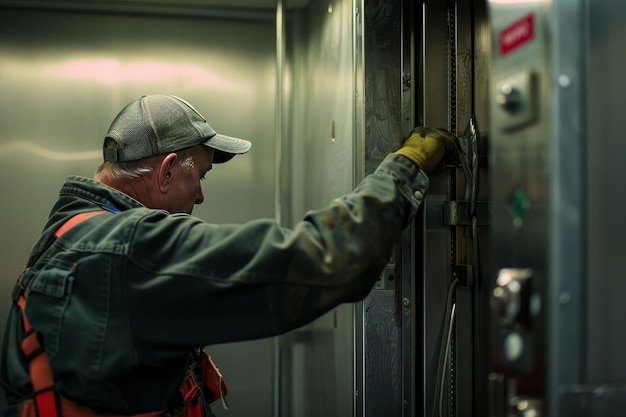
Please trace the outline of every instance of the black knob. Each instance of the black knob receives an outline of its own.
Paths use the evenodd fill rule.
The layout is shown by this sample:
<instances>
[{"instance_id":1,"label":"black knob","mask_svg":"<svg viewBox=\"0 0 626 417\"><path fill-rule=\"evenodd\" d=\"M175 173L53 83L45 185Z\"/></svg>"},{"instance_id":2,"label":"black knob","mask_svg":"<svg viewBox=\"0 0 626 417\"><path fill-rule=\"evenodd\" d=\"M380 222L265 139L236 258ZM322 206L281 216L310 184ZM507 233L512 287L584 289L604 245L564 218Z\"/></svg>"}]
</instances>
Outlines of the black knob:
<instances>
[{"instance_id":1,"label":"black knob","mask_svg":"<svg viewBox=\"0 0 626 417\"><path fill-rule=\"evenodd\" d=\"M522 106L523 102L523 98L521 93L519 89L505 82L500 88L496 97L497 103L505 110L510 113L514 113L520 110Z\"/></svg>"}]
</instances>

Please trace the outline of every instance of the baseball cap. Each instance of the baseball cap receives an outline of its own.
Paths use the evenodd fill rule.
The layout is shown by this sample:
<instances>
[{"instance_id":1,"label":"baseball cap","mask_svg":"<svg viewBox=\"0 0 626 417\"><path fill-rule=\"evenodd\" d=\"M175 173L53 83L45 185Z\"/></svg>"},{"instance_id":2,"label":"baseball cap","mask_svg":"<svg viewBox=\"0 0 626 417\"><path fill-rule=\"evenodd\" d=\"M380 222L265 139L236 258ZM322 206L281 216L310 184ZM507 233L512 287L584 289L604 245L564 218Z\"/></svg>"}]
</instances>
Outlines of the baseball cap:
<instances>
[{"instance_id":1,"label":"baseball cap","mask_svg":"<svg viewBox=\"0 0 626 417\"><path fill-rule=\"evenodd\" d=\"M252 146L249 141L219 134L209 125L204 117L188 102L178 97L171 95L144 95L126 105L117 115L110 126L105 138L105 145L109 137L119 145L119 149L108 149L103 145L103 156L105 161L133 161L152 156L180 150L201 144L215 149L215 153L213 163L223 163L228 161L236 155L248 152Z\"/></svg>"}]
</instances>

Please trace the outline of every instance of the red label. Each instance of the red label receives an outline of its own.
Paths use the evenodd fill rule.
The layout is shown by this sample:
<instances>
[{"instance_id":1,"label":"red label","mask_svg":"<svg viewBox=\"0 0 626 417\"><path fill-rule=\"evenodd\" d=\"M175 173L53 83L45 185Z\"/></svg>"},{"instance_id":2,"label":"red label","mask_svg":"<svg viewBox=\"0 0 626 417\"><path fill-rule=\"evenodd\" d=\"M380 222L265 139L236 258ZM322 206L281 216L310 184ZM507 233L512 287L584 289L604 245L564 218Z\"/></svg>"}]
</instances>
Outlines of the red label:
<instances>
[{"instance_id":1,"label":"red label","mask_svg":"<svg viewBox=\"0 0 626 417\"><path fill-rule=\"evenodd\" d=\"M528 43L534 38L534 14L529 14L501 31L499 36L500 50L500 55L506 55Z\"/></svg>"}]
</instances>

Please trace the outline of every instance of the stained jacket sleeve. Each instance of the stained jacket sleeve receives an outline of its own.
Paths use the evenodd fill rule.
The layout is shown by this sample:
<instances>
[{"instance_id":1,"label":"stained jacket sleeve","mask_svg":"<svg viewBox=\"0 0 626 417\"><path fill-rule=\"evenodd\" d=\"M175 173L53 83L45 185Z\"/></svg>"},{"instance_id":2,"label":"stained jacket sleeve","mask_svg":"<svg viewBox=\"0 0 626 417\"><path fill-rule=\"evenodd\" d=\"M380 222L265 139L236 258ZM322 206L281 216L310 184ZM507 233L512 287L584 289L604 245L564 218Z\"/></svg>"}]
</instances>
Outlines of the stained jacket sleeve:
<instances>
[{"instance_id":1,"label":"stained jacket sleeve","mask_svg":"<svg viewBox=\"0 0 626 417\"><path fill-rule=\"evenodd\" d=\"M367 295L390 257L399 233L411 222L422 200L428 184L428 177L402 156L390 155L350 193L331 201L327 207L307 213L293 229L282 228L273 220L260 220L241 225L212 225L186 215L167 215L156 211L145 215L136 223L127 257L114 261L125 263L117 268L125 271L126 288L125 303L129 310L129 328L137 345L148 346L181 344L173 349L271 336L302 326L342 303L358 301Z\"/></svg>"}]
</instances>

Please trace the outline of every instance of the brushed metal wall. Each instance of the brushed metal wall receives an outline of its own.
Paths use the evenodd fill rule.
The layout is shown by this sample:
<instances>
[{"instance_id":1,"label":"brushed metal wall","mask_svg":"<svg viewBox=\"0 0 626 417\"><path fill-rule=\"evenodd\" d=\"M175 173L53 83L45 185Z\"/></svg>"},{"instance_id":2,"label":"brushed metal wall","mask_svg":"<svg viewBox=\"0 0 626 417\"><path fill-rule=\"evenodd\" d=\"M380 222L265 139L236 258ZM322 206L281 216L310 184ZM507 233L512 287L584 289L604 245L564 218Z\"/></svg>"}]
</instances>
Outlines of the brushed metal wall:
<instances>
[{"instance_id":1,"label":"brushed metal wall","mask_svg":"<svg viewBox=\"0 0 626 417\"><path fill-rule=\"evenodd\" d=\"M3 191L0 227L4 241L0 257L0 330L2 335L10 300L8 296L66 176L76 174L91 177L101 158L102 138L116 113L130 100L147 93L171 93L187 99L203 114L217 131L249 139L254 143L251 152L211 171L204 183L205 202L193 213L208 222L243 222L260 217L273 217L276 75L274 21L270 19L218 20L199 13L193 17L177 16L175 7L167 9L169 15L155 13L143 14L140 7L133 11L111 13L105 6L88 12L74 12L70 7L60 10L38 10L0 7L0 187ZM258 341L211 347L211 353L231 387L229 416L234 417L247 415L272 416L273 338ZM6 404L0 397L0 414Z\"/></svg>"},{"instance_id":2,"label":"brushed metal wall","mask_svg":"<svg viewBox=\"0 0 626 417\"><path fill-rule=\"evenodd\" d=\"M308 209L324 206L332 199L352 189L355 181L354 174L354 118L355 84L353 64L353 5L351 0L313 0L306 8L287 10L285 15L284 50L285 54L282 147L283 174L280 181L281 217L285 226L292 226ZM316 416L352 416L355 398L354 383L354 305L346 304L338 307L307 326L280 337L280 415L293 417Z\"/></svg>"}]
</instances>

